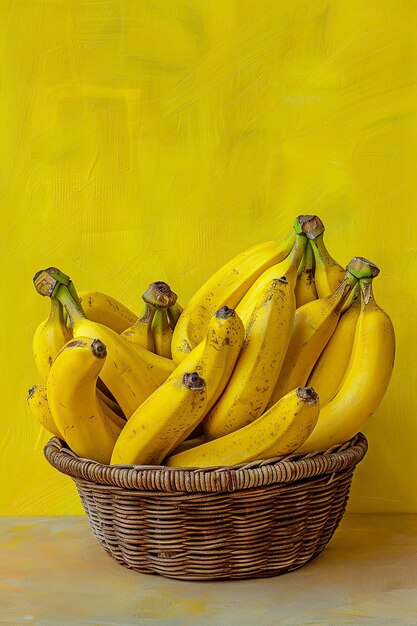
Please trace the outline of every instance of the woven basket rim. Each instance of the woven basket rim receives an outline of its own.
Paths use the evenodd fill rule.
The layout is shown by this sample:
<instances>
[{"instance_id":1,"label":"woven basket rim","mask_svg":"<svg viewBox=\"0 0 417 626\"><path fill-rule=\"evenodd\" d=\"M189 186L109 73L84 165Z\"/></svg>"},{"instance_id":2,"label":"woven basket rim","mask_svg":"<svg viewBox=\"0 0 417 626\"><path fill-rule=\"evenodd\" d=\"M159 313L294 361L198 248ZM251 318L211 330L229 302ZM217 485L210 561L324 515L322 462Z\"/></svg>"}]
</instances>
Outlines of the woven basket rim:
<instances>
[{"instance_id":1,"label":"woven basket rim","mask_svg":"<svg viewBox=\"0 0 417 626\"><path fill-rule=\"evenodd\" d=\"M326 474L332 475L355 466L365 456L368 445L363 433L359 433L346 443L332 447L327 450L304 454L294 454L266 460L225 467L195 468L175 468L164 466L120 465L108 465L79 457L72 452L63 441L56 437L49 440L44 449L45 457L51 465L61 472L73 478L103 485L136 491L176 493L213 492L227 492L279 483L289 483Z\"/></svg>"}]
</instances>

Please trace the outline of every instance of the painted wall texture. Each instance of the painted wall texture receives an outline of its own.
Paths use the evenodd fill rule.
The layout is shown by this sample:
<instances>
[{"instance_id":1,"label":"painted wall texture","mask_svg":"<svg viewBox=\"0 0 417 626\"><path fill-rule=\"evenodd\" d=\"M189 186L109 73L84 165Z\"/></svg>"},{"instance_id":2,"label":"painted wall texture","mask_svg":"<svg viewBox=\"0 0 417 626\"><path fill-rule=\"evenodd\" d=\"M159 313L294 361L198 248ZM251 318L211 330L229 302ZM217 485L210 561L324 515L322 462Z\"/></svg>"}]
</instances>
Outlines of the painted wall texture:
<instances>
[{"instance_id":1,"label":"painted wall texture","mask_svg":"<svg viewBox=\"0 0 417 626\"><path fill-rule=\"evenodd\" d=\"M26 390L38 381L31 353L32 334L50 306L33 291L32 276L37 270L54 264L71 275L78 288L107 291L137 311L144 288L152 280L167 280L185 303L201 282L231 256L256 242L284 236L298 213L316 213L325 221L329 251L344 265L356 254L368 257L382 267L374 289L379 302L391 314L397 331L398 356L389 392L364 431L370 442L369 454L356 471L349 507L351 511L417 511L417 474L415 470L417 343L415 326L417 254L416 220L417 180L417 3L405 0L295 0L287 1L205 0L2 0L0 7L0 176L2 252L0 327L2 421L0 447L1 513L13 515L78 514L82 510L72 483L48 466L41 453L45 437L26 409Z\"/></svg>"}]
</instances>

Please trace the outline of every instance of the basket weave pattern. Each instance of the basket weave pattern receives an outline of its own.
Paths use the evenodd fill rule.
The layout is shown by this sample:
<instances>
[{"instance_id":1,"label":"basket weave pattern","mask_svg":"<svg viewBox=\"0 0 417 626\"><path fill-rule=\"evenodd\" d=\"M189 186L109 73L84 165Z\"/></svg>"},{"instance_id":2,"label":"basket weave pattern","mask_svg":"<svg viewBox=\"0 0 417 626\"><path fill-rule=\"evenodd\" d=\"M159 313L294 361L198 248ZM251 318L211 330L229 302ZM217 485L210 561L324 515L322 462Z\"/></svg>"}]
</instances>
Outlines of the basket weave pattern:
<instances>
[{"instance_id":1,"label":"basket weave pattern","mask_svg":"<svg viewBox=\"0 0 417 626\"><path fill-rule=\"evenodd\" d=\"M104 549L119 563L140 572L187 580L205 580L227 578L250 578L274 576L300 567L320 553L331 538L341 519L346 507L353 471L367 451L367 440L360 433L348 443L325 452L287 457L225 468L193 469L141 466L108 466L77 457L57 438L50 439L45 448L45 456L54 467L74 480L95 536Z\"/></svg>"}]
</instances>

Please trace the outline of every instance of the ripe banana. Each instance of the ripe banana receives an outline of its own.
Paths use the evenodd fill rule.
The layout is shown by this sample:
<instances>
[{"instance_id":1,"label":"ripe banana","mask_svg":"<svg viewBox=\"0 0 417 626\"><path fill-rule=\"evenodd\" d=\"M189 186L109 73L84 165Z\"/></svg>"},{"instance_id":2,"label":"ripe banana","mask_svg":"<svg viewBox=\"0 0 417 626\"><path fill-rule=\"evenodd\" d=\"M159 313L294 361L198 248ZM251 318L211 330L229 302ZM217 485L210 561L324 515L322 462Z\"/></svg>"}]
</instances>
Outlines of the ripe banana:
<instances>
[{"instance_id":1,"label":"ripe banana","mask_svg":"<svg viewBox=\"0 0 417 626\"><path fill-rule=\"evenodd\" d=\"M283 260L289 253L293 246L295 234L293 232L280 243L270 242L262 243L247 250L232 259L210 277L197 291L184 309L175 327L172 343L172 356L175 363L179 364L191 350L203 340L206 334L209 321L214 312L224 305L235 307L256 279L269 267Z\"/></svg>"},{"instance_id":2,"label":"ripe banana","mask_svg":"<svg viewBox=\"0 0 417 626\"><path fill-rule=\"evenodd\" d=\"M94 291L82 291L78 293L80 302L87 318L93 321L107 326L116 332L121 333L133 325L137 320L137 315L116 299L110 295Z\"/></svg>"},{"instance_id":3,"label":"ripe banana","mask_svg":"<svg viewBox=\"0 0 417 626\"><path fill-rule=\"evenodd\" d=\"M259 294L258 301L247 327L245 341L232 374L223 393L204 420L204 432L208 440L217 438L236 430L252 422L262 414L276 383L289 341L295 313L295 299L293 289L284 278L276 278Z\"/></svg>"},{"instance_id":4,"label":"ripe banana","mask_svg":"<svg viewBox=\"0 0 417 626\"><path fill-rule=\"evenodd\" d=\"M317 422L319 411L318 397L313 389L301 387L293 390L252 423L240 429L219 438L171 456L166 461L166 465L173 467L195 467L226 466L238 464L255 460L263 460L291 453L304 441L308 438Z\"/></svg>"},{"instance_id":5,"label":"ripe banana","mask_svg":"<svg viewBox=\"0 0 417 626\"><path fill-rule=\"evenodd\" d=\"M314 276L317 293L319 298L325 297L331 294L338 287L345 277L345 270L336 260L332 258L327 249L324 242L324 226L321 220L316 215L311 223L308 235L315 259L315 272Z\"/></svg>"},{"instance_id":6,"label":"ripe banana","mask_svg":"<svg viewBox=\"0 0 417 626\"><path fill-rule=\"evenodd\" d=\"M27 402L33 416L49 433L63 439L63 437L51 413L48 402L47 393L47 388L43 385L34 385L28 392Z\"/></svg>"},{"instance_id":7,"label":"ripe banana","mask_svg":"<svg viewBox=\"0 0 417 626\"><path fill-rule=\"evenodd\" d=\"M72 335L70 330L66 327L63 314L63 308L60 302L55 298L50 298L50 313L47 319L40 323L35 331L33 339L33 353L36 366L43 382L46 382L52 362L61 348L70 340Z\"/></svg>"},{"instance_id":8,"label":"ripe banana","mask_svg":"<svg viewBox=\"0 0 417 626\"><path fill-rule=\"evenodd\" d=\"M194 428L201 419L206 406L205 382L197 372L183 374L169 379L155 391L135 412L117 439L111 458L111 464L145 464L158 465L168 453L176 447Z\"/></svg>"},{"instance_id":9,"label":"ripe banana","mask_svg":"<svg viewBox=\"0 0 417 626\"><path fill-rule=\"evenodd\" d=\"M76 302L72 298L68 292L67 287L58 283L57 287L56 296L61 302L66 310L70 321L74 337L88 337L102 341L107 347L108 356L99 376L115 398L127 419L131 416L138 406L158 387L159 383L139 355L139 349L151 356L155 355L130 343L110 328L97 322L88 319L84 317Z\"/></svg>"},{"instance_id":10,"label":"ripe banana","mask_svg":"<svg viewBox=\"0 0 417 626\"><path fill-rule=\"evenodd\" d=\"M344 301L353 286L357 283L357 279L347 271L346 276L342 284L329 296L312 301L302 306L296 310L290 341L277 383L267 406L271 406L291 390L299 386L305 385L312 370L317 360L331 336L337 324Z\"/></svg>"},{"instance_id":11,"label":"ripe banana","mask_svg":"<svg viewBox=\"0 0 417 626\"><path fill-rule=\"evenodd\" d=\"M151 352L155 352L155 344L152 329L152 322L155 312L155 308L145 303L145 307L142 313L138 318L135 323L121 333L121 335L130 341L138 345Z\"/></svg>"},{"instance_id":12,"label":"ripe banana","mask_svg":"<svg viewBox=\"0 0 417 626\"><path fill-rule=\"evenodd\" d=\"M51 368L47 384L47 395L52 416L69 447L79 456L95 460L102 463L109 463L115 442L121 430L105 416L97 400L96 389L97 379L106 360L106 346L99 340L79 336L66 344L58 354Z\"/></svg>"},{"instance_id":13,"label":"ripe banana","mask_svg":"<svg viewBox=\"0 0 417 626\"><path fill-rule=\"evenodd\" d=\"M315 282L314 275L315 268L313 251L309 243L305 246L304 255L299 267L295 289L296 304L297 308L305 304L318 298Z\"/></svg>"},{"instance_id":14,"label":"ripe banana","mask_svg":"<svg viewBox=\"0 0 417 626\"><path fill-rule=\"evenodd\" d=\"M360 285L362 298L360 315L357 324L352 352L348 367L341 386L336 394L328 404L322 408L315 430L297 452L308 452L327 449L334 445L344 443L357 434L379 405L386 391L391 377L395 354L395 334L391 320L385 311L377 305L372 292L372 278L360 279Z\"/></svg>"},{"instance_id":15,"label":"ripe banana","mask_svg":"<svg viewBox=\"0 0 417 626\"><path fill-rule=\"evenodd\" d=\"M349 361L351 355L357 322L359 315L361 302L359 285L357 285L348 298L350 304L345 313L342 314L332 335L316 363L312 372L308 380L308 385L314 388L319 395L321 408L325 406L337 392L343 380Z\"/></svg>"},{"instance_id":16,"label":"ripe banana","mask_svg":"<svg viewBox=\"0 0 417 626\"><path fill-rule=\"evenodd\" d=\"M97 401L101 411L107 418L121 430L126 424L126 419L120 416L120 414L111 408L106 399L106 401L101 393L97 388Z\"/></svg>"},{"instance_id":17,"label":"ripe banana","mask_svg":"<svg viewBox=\"0 0 417 626\"><path fill-rule=\"evenodd\" d=\"M206 382L207 405L204 416L217 401L227 385L244 342L245 330L242 321L233 309L223 305L210 319L205 339L189 353L186 357L175 369L171 376L173 378L190 371L196 371Z\"/></svg>"}]
</instances>

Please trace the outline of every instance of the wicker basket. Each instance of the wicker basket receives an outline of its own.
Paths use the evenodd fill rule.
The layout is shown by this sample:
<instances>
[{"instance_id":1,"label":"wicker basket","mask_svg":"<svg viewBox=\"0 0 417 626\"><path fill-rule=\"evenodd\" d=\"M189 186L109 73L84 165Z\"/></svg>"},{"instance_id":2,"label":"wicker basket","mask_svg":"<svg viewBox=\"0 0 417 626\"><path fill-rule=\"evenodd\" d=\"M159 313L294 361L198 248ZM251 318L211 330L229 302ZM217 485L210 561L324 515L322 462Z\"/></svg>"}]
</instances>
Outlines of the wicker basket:
<instances>
[{"instance_id":1,"label":"wicker basket","mask_svg":"<svg viewBox=\"0 0 417 626\"><path fill-rule=\"evenodd\" d=\"M346 444L321 453L288 456L277 459L224 468L197 469L193 470L151 466L108 466L77 457L56 437L50 440L45 447L45 457L58 470L72 477L75 482L94 534L105 550L119 563L140 572L187 580L270 577L298 568L320 554L334 533L345 510L354 468L367 451L367 440L360 433Z\"/></svg>"}]
</instances>

